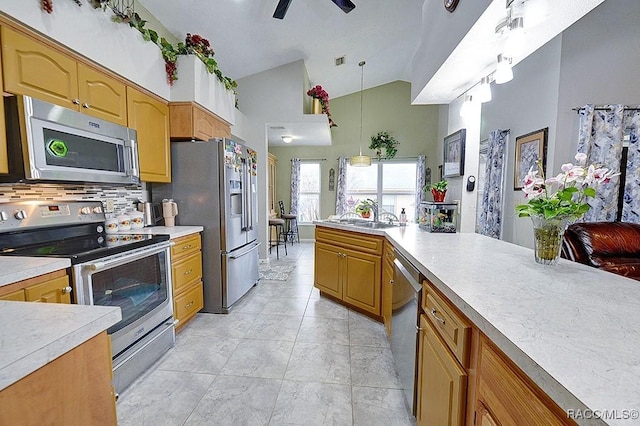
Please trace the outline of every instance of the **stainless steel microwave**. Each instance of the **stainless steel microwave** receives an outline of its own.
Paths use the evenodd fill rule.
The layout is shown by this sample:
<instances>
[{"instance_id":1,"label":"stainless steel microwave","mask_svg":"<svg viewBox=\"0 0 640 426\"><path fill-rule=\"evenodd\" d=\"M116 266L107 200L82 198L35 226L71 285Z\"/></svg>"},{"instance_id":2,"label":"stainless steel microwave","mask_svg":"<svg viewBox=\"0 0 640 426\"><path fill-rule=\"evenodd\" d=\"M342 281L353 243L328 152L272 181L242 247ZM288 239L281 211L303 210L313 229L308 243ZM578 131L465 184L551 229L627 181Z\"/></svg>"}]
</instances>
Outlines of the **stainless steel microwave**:
<instances>
[{"instance_id":1,"label":"stainless steel microwave","mask_svg":"<svg viewBox=\"0 0 640 426\"><path fill-rule=\"evenodd\" d=\"M56 181L132 184L140 182L136 134L135 130L65 108L25 96L5 97L5 114L9 163L9 175L0 175L1 182Z\"/></svg>"}]
</instances>

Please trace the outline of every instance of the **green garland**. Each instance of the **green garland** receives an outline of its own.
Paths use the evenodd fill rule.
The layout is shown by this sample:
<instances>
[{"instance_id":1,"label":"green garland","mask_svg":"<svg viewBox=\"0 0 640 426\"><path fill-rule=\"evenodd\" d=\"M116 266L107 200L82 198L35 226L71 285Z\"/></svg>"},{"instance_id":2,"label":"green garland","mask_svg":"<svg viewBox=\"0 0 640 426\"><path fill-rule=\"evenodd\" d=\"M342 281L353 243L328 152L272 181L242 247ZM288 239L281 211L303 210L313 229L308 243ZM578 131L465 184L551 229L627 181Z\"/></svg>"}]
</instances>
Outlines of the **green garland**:
<instances>
[{"instance_id":1,"label":"green garland","mask_svg":"<svg viewBox=\"0 0 640 426\"><path fill-rule=\"evenodd\" d=\"M385 131L382 131L371 137L371 143L369 148L376 151L376 155L378 160L385 159L390 159L395 157L399 143L395 138ZM384 156L382 154L382 149L386 150Z\"/></svg>"},{"instance_id":2,"label":"green garland","mask_svg":"<svg viewBox=\"0 0 640 426\"><path fill-rule=\"evenodd\" d=\"M215 74L219 81L223 83L226 89L232 91L236 99L236 109L237 107L237 82L228 77L224 76L213 56L213 51L209 52L203 52L194 50L192 46L188 46L181 42L175 47L163 37L160 37L156 31L145 27L147 22L136 13L132 15L128 15L119 10L112 9L115 14L114 20L118 22L127 23L131 27L136 29L141 33L144 40L152 42L160 48L162 56L165 61L165 70L167 74L167 79L169 84L178 79L176 63L178 55L195 54L204 64L210 74ZM106 9L108 0L90 0L94 7Z\"/></svg>"}]
</instances>

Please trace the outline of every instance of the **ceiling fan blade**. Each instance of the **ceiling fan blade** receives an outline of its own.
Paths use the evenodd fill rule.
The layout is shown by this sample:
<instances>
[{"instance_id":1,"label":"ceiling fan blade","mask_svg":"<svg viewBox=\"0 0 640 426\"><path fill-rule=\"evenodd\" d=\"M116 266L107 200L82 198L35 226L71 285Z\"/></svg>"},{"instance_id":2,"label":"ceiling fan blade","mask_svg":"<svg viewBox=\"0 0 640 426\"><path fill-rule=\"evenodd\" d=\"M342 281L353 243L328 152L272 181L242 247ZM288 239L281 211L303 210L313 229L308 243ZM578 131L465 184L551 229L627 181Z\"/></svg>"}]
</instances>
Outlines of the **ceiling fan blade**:
<instances>
[{"instance_id":1,"label":"ceiling fan blade","mask_svg":"<svg viewBox=\"0 0 640 426\"><path fill-rule=\"evenodd\" d=\"M332 0L338 7L346 13L348 13L354 9L356 7L354 3L353 3L349 0Z\"/></svg>"},{"instance_id":2,"label":"ceiling fan blade","mask_svg":"<svg viewBox=\"0 0 640 426\"><path fill-rule=\"evenodd\" d=\"M283 19L289 7L292 0L279 0L273 15L273 18L282 19Z\"/></svg>"}]
</instances>

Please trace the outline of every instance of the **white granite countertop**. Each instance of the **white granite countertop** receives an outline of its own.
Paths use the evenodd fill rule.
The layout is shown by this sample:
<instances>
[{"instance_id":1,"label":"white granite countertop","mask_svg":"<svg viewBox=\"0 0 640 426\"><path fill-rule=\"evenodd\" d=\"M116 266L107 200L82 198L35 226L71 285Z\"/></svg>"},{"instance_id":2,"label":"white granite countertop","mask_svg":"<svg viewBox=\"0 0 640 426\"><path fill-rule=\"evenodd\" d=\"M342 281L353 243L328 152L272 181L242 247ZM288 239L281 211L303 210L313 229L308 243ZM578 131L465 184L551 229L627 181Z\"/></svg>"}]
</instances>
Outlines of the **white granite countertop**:
<instances>
[{"instance_id":1,"label":"white granite countertop","mask_svg":"<svg viewBox=\"0 0 640 426\"><path fill-rule=\"evenodd\" d=\"M537 265L531 249L471 233L446 234L425 232L414 225L404 227L390 228L384 232L397 249L404 255L478 327L563 409L608 410L617 417L605 421L611 425L640 424L638 418L624 419L625 410L640 410L640 282L563 259L555 266ZM320 225L359 232L380 234L357 227L316 222ZM577 419L579 424L605 424L602 420Z\"/></svg>"},{"instance_id":2,"label":"white granite countertop","mask_svg":"<svg viewBox=\"0 0 640 426\"><path fill-rule=\"evenodd\" d=\"M176 226L172 227L160 226L153 226L151 227L145 227L141 229L134 229L127 231L119 231L118 234L134 234L157 235L168 235L172 239L196 233L203 231L203 226Z\"/></svg>"},{"instance_id":3,"label":"white granite countertop","mask_svg":"<svg viewBox=\"0 0 640 426\"><path fill-rule=\"evenodd\" d=\"M65 269L71 265L70 260L68 259L40 257L0 256L0 286L9 284L58 270Z\"/></svg>"},{"instance_id":4,"label":"white granite countertop","mask_svg":"<svg viewBox=\"0 0 640 426\"><path fill-rule=\"evenodd\" d=\"M115 307L21 302L0 301L0 335L0 391L14 383L58 357L100 333L121 319L121 308Z\"/></svg>"}]
</instances>

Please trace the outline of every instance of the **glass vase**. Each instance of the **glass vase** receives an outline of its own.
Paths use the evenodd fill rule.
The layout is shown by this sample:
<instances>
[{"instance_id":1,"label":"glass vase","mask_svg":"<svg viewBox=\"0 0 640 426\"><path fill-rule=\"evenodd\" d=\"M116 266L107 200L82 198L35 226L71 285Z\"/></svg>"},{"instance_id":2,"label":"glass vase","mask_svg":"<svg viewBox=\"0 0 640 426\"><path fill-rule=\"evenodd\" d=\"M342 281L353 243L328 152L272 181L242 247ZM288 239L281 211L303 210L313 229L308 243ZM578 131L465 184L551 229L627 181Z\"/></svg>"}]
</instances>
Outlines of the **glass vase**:
<instances>
[{"instance_id":1,"label":"glass vase","mask_svg":"<svg viewBox=\"0 0 640 426\"><path fill-rule=\"evenodd\" d=\"M537 263L548 265L554 265L558 263L562 244L563 235L570 221L570 217L564 217L547 219L543 216L530 216L533 222L535 259Z\"/></svg>"}]
</instances>

